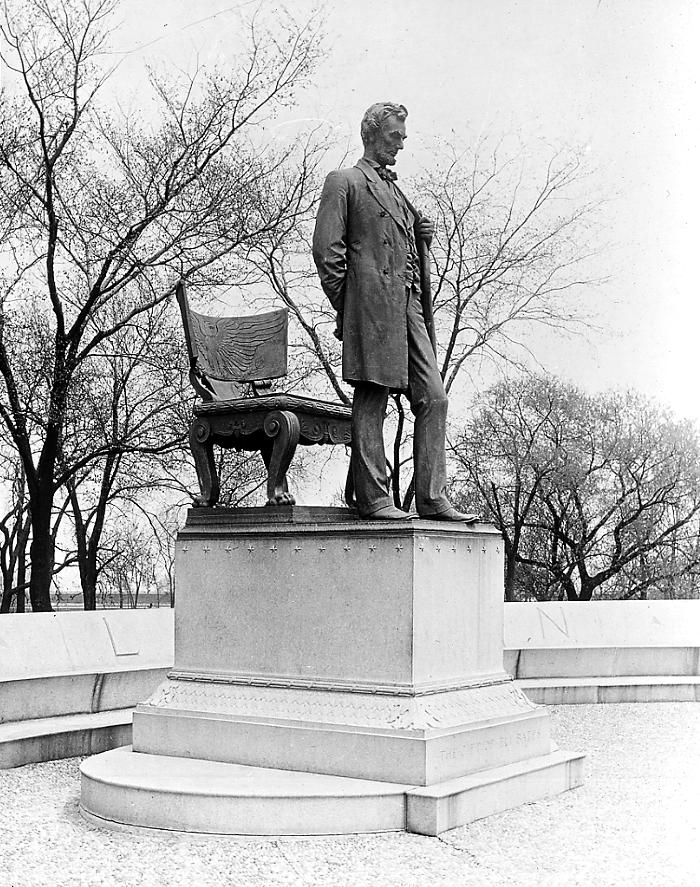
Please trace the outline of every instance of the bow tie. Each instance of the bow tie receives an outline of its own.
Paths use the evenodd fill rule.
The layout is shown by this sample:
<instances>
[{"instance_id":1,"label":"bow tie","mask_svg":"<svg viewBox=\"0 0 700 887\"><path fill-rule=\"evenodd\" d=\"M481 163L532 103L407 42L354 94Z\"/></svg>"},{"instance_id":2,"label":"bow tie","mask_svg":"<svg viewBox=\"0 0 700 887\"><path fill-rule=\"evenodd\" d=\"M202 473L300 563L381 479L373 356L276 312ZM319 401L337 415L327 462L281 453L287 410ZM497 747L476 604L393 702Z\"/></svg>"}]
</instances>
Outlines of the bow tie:
<instances>
[{"instance_id":1,"label":"bow tie","mask_svg":"<svg viewBox=\"0 0 700 887\"><path fill-rule=\"evenodd\" d=\"M385 167L379 166L376 171L380 178L387 182L391 182L396 181L397 175L394 171L389 169Z\"/></svg>"}]
</instances>

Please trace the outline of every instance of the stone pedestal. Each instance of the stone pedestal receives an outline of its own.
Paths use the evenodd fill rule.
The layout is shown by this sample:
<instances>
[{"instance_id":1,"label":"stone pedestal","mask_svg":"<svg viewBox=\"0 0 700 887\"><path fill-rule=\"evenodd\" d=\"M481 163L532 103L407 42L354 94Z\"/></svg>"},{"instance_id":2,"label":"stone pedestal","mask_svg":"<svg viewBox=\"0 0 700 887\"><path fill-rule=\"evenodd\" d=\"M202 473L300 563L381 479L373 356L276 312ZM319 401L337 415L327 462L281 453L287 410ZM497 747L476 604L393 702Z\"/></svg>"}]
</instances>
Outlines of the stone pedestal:
<instances>
[{"instance_id":1,"label":"stone pedestal","mask_svg":"<svg viewBox=\"0 0 700 887\"><path fill-rule=\"evenodd\" d=\"M176 568L175 663L165 683L135 711L130 764L103 756L106 770L129 769L133 791L150 804L117 803L109 779L96 758L84 769L83 810L101 819L148 827L174 828L152 802L164 777L172 798L174 773L218 773L211 785L227 785L225 802L209 804L193 830L249 834L254 821L257 834L308 833L347 831L343 803L354 804L351 831L396 828L397 809L406 810L402 827L431 834L524 801L580 784L581 756L561 754L552 747L547 714L519 691L503 668L503 564L501 536L491 527L426 521L360 522L346 509L289 508L193 510L178 538ZM300 796L315 798L314 816L304 823Z\"/></svg>"}]
</instances>

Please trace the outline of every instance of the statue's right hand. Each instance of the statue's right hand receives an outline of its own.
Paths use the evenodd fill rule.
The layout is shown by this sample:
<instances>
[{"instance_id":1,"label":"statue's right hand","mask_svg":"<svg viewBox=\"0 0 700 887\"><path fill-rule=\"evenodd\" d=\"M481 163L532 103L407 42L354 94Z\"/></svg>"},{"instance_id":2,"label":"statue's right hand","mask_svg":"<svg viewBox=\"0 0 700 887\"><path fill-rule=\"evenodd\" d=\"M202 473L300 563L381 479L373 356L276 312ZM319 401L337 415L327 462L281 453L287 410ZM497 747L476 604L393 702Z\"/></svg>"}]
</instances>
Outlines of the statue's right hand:
<instances>
[{"instance_id":1,"label":"statue's right hand","mask_svg":"<svg viewBox=\"0 0 700 887\"><path fill-rule=\"evenodd\" d=\"M333 334L339 341L343 340L343 312L336 312L336 327Z\"/></svg>"}]
</instances>

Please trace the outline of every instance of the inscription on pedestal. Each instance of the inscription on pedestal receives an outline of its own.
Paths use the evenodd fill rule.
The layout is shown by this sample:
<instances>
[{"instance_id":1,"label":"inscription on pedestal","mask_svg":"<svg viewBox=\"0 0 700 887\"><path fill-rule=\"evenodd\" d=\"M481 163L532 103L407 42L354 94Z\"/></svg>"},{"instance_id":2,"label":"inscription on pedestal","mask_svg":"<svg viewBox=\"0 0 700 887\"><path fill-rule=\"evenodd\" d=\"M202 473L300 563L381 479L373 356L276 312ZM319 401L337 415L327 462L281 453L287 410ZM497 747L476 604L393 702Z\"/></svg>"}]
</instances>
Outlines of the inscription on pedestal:
<instances>
[{"instance_id":1,"label":"inscription on pedestal","mask_svg":"<svg viewBox=\"0 0 700 887\"><path fill-rule=\"evenodd\" d=\"M461 747L447 749L440 752L440 760L444 762L466 760L472 758L476 755L485 755L494 751L501 751L515 747L526 747L538 742L541 738L542 732L541 727L539 729L523 730L516 732L502 732L488 738L481 738L477 741L471 741Z\"/></svg>"}]
</instances>

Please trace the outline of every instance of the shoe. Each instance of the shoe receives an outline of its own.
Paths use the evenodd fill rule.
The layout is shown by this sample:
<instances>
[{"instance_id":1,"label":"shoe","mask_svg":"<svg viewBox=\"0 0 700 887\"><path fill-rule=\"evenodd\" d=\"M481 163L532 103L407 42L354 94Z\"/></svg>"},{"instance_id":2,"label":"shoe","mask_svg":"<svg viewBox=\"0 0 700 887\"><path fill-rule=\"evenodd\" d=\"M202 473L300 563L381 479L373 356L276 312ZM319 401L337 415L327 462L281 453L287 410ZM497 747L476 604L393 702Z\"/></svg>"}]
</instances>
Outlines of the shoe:
<instances>
[{"instance_id":1,"label":"shoe","mask_svg":"<svg viewBox=\"0 0 700 887\"><path fill-rule=\"evenodd\" d=\"M359 514L360 519L365 520L409 520L410 518L406 512L391 505L386 505L368 514Z\"/></svg>"},{"instance_id":2,"label":"shoe","mask_svg":"<svg viewBox=\"0 0 700 887\"><path fill-rule=\"evenodd\" d=\"M420 514L420 518L426 520L449 521L471 523L479 521L480 519L479 515L462 513L453 507L437 513L429 514Z\"/></svg>"}]
</instances>

